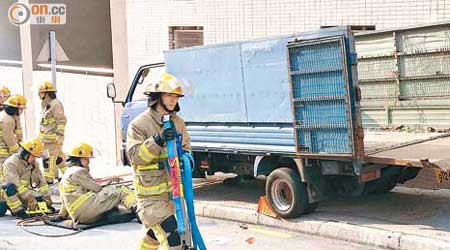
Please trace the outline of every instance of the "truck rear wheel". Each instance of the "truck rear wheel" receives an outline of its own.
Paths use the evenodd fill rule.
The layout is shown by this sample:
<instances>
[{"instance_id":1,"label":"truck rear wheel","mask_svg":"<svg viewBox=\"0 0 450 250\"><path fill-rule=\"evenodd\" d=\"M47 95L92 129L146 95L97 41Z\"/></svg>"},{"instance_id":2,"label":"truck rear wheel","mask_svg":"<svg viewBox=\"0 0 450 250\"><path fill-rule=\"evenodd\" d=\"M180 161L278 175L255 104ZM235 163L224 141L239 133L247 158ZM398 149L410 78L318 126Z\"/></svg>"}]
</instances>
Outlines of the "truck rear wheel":
<instances>
[{"instance_id":1,"label":"truck rear wheel","mask_svg":"<svg viewBox=\"0 0 450 250\"><path fill-rule=\"evenodd\" d=\"M309 207L306 183L301 182L300 176L293 170L289 168L278 168L270 174L267 180L265 190L270 204L277 214L284 218L295 218L307 212ZM313 211L315 208L311 207Z\"/></svg>"}]
</instances>

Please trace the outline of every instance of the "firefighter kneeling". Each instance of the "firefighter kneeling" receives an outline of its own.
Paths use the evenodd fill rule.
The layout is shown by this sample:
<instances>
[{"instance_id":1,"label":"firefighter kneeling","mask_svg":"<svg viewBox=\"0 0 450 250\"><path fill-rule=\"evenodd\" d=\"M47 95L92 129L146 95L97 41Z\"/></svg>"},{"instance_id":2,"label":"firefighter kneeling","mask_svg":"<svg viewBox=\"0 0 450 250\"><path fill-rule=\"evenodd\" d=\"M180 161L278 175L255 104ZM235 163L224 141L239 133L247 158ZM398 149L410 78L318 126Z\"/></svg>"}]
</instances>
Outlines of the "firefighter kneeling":
<instances>
[{"instance_id":1,"label":"firefighter kneeling","mask_svg":"<svg viewBox=\"0 0 450 250\"><path fill-rule=\"evenodd\" d=\"M49 213L56 210L51 206L52 202L48 192L49 187L42 174L36 161L41 155L43 151L43 145L37 138L20 144L20 148L18 152L7 158L3 165L4 182L0 191L0 197L5 200L8 207L15 216L22 218L27 218L31 214ZM4 207L4 202L0 208L1 212L5 212Z\"/></svg>"},{"instance_id":2,"label":"firefighter kneeling","mask_svg":"<svg viewBox=\"0 0 450 250\"><path fill-rule=\"evenodd\" d=\"M108 220L113 217L109 212L114 211L121 204L128 208L134 215L136 211L136 199L134 193L126 187L122 186L111 186L103 187L95 182L89 171L90 158L93 158L93 148L89 145L85 143L81 143L73 148L69 155L68 161L71 166L63 175L59 188L62 205L59 216L52 218L52 221L61 221L70 217L74 223L90 224L103 219L107 219L110 223L116 223L120 221L110 221ZM117 212L115 219L120 215Z\"/></svg>"}]
</instances>

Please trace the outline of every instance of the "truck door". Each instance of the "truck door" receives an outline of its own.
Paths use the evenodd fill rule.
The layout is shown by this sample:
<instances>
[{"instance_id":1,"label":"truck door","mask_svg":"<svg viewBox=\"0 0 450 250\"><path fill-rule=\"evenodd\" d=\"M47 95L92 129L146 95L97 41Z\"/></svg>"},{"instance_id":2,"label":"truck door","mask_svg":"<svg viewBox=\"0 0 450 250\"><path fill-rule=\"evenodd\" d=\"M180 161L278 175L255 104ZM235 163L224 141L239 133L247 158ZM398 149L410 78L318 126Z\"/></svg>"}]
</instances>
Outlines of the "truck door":
<instances>
[{"instance_id":1,"label":"truck door","mask_svg":"<svg viewBox=\"0 0 450 250\"><path fill-rule=\"evenodd\" d=\"M152 64L143 66L138 70L130 87L125 103L121 118L121 128L123 135L124 142L126 140L127 130L129 124L133 119L146 110L147 106L147 98L144 94L145 87L149 84L158 81L161 75L165 70L163 62L158 64Z\"/></svg>"},{"instance_id":2,"label":"truck door","mask_svg":"<svg viewBox=\"0 0 450 250\"><path fill-rule=\"evenodd\" d=\"M362 137L357 136L359 115L356 109L357 103L354 87L357 83L355 67L351 67L356 63L352 35L346 28L342 34L314 39L301 40L290 43L288 47L289 75L297 151L302 154L323 155L329 154L350 156L356 158L358 149L364 151Z\"/></svg>"}]
</instances>

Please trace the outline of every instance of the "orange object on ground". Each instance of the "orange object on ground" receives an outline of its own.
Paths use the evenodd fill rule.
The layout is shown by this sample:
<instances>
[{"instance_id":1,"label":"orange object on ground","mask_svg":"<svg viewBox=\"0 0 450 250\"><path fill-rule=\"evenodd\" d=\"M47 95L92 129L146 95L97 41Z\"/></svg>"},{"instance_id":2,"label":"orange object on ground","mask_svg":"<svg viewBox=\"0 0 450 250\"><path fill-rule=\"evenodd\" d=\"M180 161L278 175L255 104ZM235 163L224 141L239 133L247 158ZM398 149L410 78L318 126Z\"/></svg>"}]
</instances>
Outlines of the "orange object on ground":
<instances>
[{"instance_id":1,"label":"orange object on ground","mask_svg":"<svg viewBox=\"0 0 450 250\"><path fill-rule=\"evenodd\" d=\"M245 240L248 244L253 244L255 241L254 237L251 237Z\"/></svg>"},{"instance_id":2,"label":"orange object on ground","mask_svg":"<svg viewBox=\"0 0 450 250\"><path fill-rule=\"evenodd\" d=\"M259 198L257 212L274 218L278 218L279 217L271 207L269 202L268 201L267 196L262 196Z\"/></svg>"}]
</instances>

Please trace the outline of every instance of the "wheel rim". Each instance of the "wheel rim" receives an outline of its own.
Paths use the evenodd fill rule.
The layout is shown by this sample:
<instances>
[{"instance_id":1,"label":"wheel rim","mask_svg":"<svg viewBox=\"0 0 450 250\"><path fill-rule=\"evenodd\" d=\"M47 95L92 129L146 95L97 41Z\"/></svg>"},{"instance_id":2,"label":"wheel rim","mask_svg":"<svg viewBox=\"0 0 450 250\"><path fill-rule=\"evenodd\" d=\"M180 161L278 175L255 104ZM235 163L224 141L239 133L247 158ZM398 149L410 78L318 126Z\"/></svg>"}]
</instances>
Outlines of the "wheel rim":
<instances>
[{"instance_id":1,"label":"wheel rim","mask_svg":"<svg viewBox=\"0 0 450 250\"><path fill-rule=\"evenodd\" d=\"M272 197L272 201L275 207L279 210L283 212L287 211L292 207L293 201L293 196L292 191L290 187L287 182L281 179L277 179L273 181L271 188Z\"/></svg>"}]
</instances>

